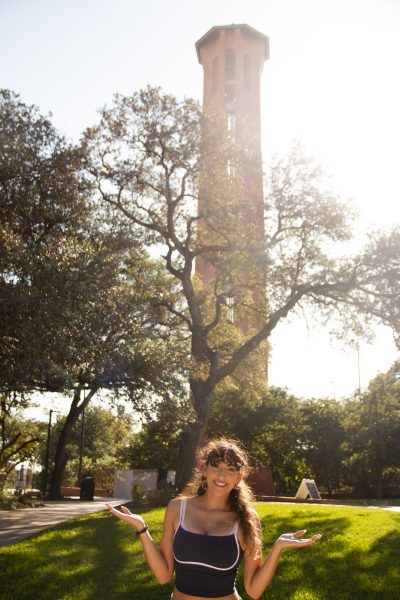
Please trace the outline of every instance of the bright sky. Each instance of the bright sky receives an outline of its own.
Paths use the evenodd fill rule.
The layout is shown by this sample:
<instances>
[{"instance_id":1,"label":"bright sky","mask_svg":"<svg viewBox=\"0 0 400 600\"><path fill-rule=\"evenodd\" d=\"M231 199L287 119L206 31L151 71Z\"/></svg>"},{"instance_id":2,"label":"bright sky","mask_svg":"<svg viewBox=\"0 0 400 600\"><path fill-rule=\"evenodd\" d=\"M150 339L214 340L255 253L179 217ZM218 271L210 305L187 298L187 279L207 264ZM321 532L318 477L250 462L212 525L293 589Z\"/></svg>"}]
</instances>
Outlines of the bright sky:
<instances>
[{"instance_id":1,"label":"bright sky","mask_svg":"<svg viewBox=\"0 0 400 600\"><path fill-rule=\"evenodd\" d=\"M44 114L52 112L54 125L69 137L77 140L84 128L96 122L98 109L110 102L114 93L130 94L148 84L158 85L179 97L188 96L202 100L202 69L197 60L194 43L215 24L247 23L270 37L271 56L264 68L262 83L262 110L264 159L267 168L271 152L288 150L292 139L298 137L331 172L337 189L344 198L352 197L358 207L364 225L400 223L400 79L398 75L400 54L400 1L394 0L189 0L0 0L0 86L19 92L23 101L36 104ZM273 353L270 368L270 384L287 386L295 395L340 397L352 393L358 386L358 356L355 350L332 346L327 333L307 328L303 320L279 326L272 339ZM372 347L360 341L359 363L362 388L379 371L386 371L398 356L389 330L378 329L376 343Z\"/></svg>"}]
</instances>

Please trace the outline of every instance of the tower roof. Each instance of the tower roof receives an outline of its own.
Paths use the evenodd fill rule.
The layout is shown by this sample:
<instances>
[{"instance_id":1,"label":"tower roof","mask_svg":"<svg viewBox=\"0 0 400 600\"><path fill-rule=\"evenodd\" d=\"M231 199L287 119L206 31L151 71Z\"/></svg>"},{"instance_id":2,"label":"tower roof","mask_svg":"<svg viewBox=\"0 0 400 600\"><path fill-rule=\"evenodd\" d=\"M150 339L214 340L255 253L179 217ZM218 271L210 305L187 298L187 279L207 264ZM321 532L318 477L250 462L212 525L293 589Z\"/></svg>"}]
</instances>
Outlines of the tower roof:
<instances>
[{"instance_id":1,"label":"tower roof","mask_svg":"<svg viewBox=\"0 0 400 600\"><path fill-rule=\"evenodd\" d=\"M265 60L269 59L269 38L252 27L246 24L230 24L232 25L216 26L212 27L209 31L198 40L195 45L199 62L201 62L199 49L203 44L208 43L214 40L219 35L219 31L223 30L234 29L243 29L246 33L252 37L258 38L265 42Z\"/></svg>"}]
</instances>

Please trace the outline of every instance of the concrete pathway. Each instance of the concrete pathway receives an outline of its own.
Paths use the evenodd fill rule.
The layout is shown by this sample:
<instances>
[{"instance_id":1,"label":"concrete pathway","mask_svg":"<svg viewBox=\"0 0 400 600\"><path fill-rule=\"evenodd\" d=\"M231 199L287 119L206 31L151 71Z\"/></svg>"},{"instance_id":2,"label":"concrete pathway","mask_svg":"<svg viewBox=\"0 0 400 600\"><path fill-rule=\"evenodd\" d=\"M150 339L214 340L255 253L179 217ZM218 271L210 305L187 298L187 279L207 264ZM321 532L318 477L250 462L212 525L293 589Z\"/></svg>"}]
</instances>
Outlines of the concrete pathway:
<instances>
[{"instance_id":1,"label":"concrete pathway","mask_svg":"<svg viewBox=\"0 0 400 600\"><path fill-rule=\"evenodd\" d=\"M45 501L44 507L18 509L10 511L0 511L0 547L24 539L44 529L46 529L71 518L102 511L106 509L105 504L109 503L116 506L128 501L121 499L95 497L94 501L65 500L67 501Z\"/></svg>"}]
</instances>

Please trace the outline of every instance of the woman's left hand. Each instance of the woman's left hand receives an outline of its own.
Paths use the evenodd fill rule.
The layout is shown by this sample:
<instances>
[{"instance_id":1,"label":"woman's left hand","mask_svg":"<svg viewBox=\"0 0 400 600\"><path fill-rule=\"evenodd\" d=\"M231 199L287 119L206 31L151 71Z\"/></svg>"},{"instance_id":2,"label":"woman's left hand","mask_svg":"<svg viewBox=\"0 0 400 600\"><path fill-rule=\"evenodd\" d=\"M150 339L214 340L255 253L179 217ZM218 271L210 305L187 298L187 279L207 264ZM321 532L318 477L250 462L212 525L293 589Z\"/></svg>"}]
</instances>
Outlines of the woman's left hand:
<instances>
[{"instance_id":1,"label":"woman's left hand","mask_svg":"<svg viewBox=\"0 0 400 600\"><path fill-rule=\"evenodd\" d=\"M322 534L316 534L309 538L303 538L307 530L300 530L299 532L293 533L282 534L275 543L274 545L281 550L284 550L290 548L299 548L311 545L317 542L322 538Z\"/></svg>"}]
</instances>

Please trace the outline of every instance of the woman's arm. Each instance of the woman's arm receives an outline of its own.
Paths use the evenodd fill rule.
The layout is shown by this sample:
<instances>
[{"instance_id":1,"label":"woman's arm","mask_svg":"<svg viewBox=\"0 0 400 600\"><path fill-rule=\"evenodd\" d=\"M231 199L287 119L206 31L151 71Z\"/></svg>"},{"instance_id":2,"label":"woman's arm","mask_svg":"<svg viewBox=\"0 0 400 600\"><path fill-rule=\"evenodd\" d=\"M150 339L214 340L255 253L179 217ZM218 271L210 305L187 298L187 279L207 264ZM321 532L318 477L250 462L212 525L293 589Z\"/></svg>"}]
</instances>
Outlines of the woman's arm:
<instances>
[{"instance_id":1,"label":"woman's arm","mask_svg":"<svg viewBox=\"0 0 400 600\"><path fill-rule=\"evenodd\" d=\"M163 535L160 544L160 548L158 548L152 539L149 530L138 536L143 548L147 562L152 572L158 581L162 584L168 583L172 576L174 567L173 560L172 545L175 528L175 524L178 520L179 508L177 500L172 500L169 504L165 513L163 529ZM125 506L121 507L123 512L121 512L109 505L107 505L111 512L120 519L133 527L136 531L140 531L145 525L143 518L138 515L132 514Z\"/></svg>"},{"instance_id":2,"label":"woman's arm","mask_svg":"<svg viewBox=\"0 0 400 600\"><path fill-rule=\"evenodd\" d=\"M244 566L243 575L246 592L252 599L258 599L270 583L274 575L283 551L288 548L299 548L311 545L321 539L322 535L318 534L308 539L301 539L307 530L302 530L292 534L284 534L278 538L269 554L263 563L261 557L257 558L254 556L254 552L250 553L245 551L244 558Z\"/></svg>"}]
</instances>

